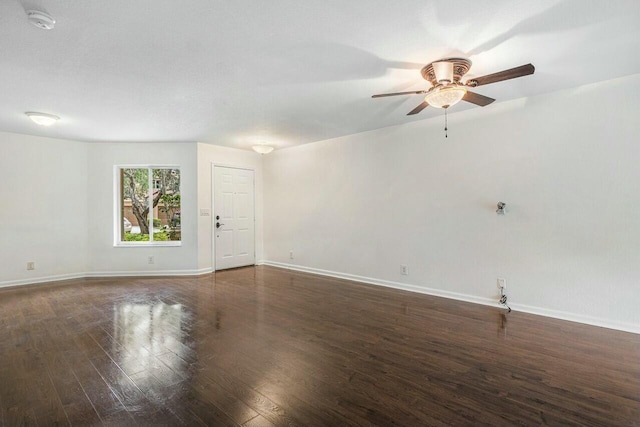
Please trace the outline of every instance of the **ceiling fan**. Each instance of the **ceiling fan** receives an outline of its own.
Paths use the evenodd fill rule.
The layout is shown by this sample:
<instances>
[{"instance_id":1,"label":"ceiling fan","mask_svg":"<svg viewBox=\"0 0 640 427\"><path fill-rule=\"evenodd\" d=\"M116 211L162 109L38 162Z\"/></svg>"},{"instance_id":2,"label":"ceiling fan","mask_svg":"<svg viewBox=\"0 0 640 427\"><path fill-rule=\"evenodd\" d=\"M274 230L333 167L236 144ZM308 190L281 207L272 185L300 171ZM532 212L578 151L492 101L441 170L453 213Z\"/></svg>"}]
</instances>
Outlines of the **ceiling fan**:
<instances>
[{"instance_id":1,"label":"ceiling fan","mask_svg":"<svg viewBox=\"0 0 640 427\"><path fill-rule=\"evenodd\" d=\"M381 94L373 95L372 98L376 98L401 95L425 94L425 100L406 115L415 115L430 105L434 107L446 109L462 100L484 107L492 103L495 99L472 92L467 89L533 74L536 69L532 64L528 64L480 77L475 77L461 83L461 78L468 72L471 66L471 61L463 58L446 58L431 63L422 68L421 74L424 79L430 82L432 86L426 90Z\"/></svg>"}]
</instances>

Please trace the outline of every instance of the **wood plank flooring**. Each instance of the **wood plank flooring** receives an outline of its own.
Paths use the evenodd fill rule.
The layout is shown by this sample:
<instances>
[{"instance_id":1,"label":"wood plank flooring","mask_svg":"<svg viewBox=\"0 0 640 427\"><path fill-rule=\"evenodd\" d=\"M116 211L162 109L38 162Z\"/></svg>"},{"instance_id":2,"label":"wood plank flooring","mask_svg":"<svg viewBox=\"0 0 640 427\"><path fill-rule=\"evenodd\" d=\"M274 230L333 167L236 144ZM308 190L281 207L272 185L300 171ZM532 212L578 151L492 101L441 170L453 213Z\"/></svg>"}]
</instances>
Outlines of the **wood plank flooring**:
<instances>
[{"instance_id":1,"label":"wood plank flooring","mask_svg":"<svg viewBox=\"0 0 640 427\"><path fill-rule=\"evenodd\" d=\"M0 291L0 426L105 425L244 425L248 426L429 425L578 425L623 426L640 425L640 336L632 334L482 306L330 278L262 266L230 270L196 278L131 278L74 280L62 284L40 285Z\"/></svg>"}]
</instances>

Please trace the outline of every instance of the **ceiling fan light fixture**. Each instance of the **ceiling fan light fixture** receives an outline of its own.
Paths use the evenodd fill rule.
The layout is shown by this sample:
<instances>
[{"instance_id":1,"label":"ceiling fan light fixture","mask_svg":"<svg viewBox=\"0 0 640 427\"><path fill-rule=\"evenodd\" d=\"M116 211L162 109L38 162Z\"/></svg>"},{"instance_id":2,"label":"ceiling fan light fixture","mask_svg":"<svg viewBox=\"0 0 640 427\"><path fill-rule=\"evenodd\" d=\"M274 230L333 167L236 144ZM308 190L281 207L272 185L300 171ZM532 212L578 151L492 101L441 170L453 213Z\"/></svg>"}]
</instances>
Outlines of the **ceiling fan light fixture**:
<instances>
[{"instance_id":1,"label":"ceiling fan light fixture","mask_svg":"<svg viewBox=\"0 0 640 427\"><path fill-rule=\"evenodd\" d=\"M456 104L464 97L468 90L465 87L457 85L451 85L449 86L439 86L431 90L425 97L425 101L431 106L438 108L447 108Z\"/></svg>"},{"instance_id":2,"label":"ceiling fan light fixture","mask_svg":"<svg viewBox=\"0 0 640 427\"><path fill-rule=\"evenodd\" d=\"M273 151L274 147L264 144L259 144L261 145L256 145L252 146L252 149L256 152L262 154L267 154Z\"/></svg>"},{"instance_id":3,"label":"ceiling fan light fixture","mask_svg":"<svg viewBox=\"0 0 640 427\"><path fill-rule=\"evenodd\" d=\"M57 121L61 119L57 116L51 114L35 112L26 112L25 114L35 123L41 126L50 126L57 122Z\"/></svg>"}]
</instances>

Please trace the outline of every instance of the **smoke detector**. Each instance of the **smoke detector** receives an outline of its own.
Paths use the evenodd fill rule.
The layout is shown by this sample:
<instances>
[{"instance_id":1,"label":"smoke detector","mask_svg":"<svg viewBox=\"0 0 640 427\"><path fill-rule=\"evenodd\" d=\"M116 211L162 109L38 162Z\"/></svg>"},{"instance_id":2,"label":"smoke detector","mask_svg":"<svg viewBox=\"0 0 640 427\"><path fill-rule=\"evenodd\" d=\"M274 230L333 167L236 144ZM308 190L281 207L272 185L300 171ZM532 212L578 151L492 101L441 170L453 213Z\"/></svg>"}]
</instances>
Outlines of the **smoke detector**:
<instances>
[{"instance_id":1,"label":"smoke detector","mask_svg":"<svg viewBox=\"0 0 640 427\"><path fill-rule=\"evenodd\" d=\"M34 10L28 10L26 12L30 23L39 28L47 30L53 29L56 21L53 17L45 12Z\"/></svg>"}]
</instances>

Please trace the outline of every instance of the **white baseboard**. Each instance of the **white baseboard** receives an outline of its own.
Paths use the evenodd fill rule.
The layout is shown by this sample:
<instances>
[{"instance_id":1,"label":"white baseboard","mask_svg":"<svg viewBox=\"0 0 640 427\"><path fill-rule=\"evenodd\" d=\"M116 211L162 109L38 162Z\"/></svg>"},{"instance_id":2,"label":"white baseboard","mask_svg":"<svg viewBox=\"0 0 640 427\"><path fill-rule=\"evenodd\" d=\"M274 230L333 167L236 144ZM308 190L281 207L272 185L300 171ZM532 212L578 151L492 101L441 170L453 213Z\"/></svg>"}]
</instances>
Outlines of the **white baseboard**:
<instances>
[{"instance_id":1,"label":"white baseboard","mask_svg":"<svg viewBox=\"0 0 640 427\"><path fill-rule=\"evenodd\" d=\"M596 326L638 334L640 334L640 325L636 325L629 323L611 321L606 319L567 312L526 305L527 304L510 304L512 310L548 317Z\"/></svg>"},{"instance_id":2,"label":"white baseboard","mask_svg":"<svg viewBox=\"0 0 640 427\"><path fill-rule=\"evenodd\" d=\"M479 297L431 288L422 287L403 283L383 280L362 276L325 270L303 266L264 260L263 265L278 267L298 271L338 278L369 284L378 285L396 289L403 290L437 296L496 307L501 307L497 302L487 298Z\"/></svg>"},{"instance_id":3,"label":"white baseboard","mask_svg":"<svg viewBox=\"0 0 640 427\"><path fill-rule=\"evenodd\" d=\"M86 277L86 273L74 273L72 274L65 274L59 275L45 276L33 278L14 280L0 282L0 288L27 285L50 282L54 282L66 280L79 279Z\"/></svg>"},{"instance_id":4,"label":"white baseboard","mask_svg":"<svg viewBox=\"0 0 640 427\"><path fill-rule=\"evenodd\" d=\"M91 278L126 277L144 277L167 276L194 276L207 274L213 272L213 268L202 268L204 269L192 270L168 270L146 271L116 271L94 272L85 273L84 277Z\"/></svg>"},{"instance_id":5,"label":"white baseboard","mask_svg":"<svg viewBox=\"0 0 640 427\"><path fill-rule=\"evenodd\" d=\"M87 272L60 275L44 276L40 277L0 282L0 288L35 284L68 280L74 279L91 278L126 277L145 277L168 276L197 276L214 272L212 268L205 268L196 270L169 270L147 271L129 271Z\"/></svg>"},{"instance_id":6,"label":"white baseboard","mask_svg":"<svg viewBox=\"0 0 640 427\"><path fill-rule=\"evenodd\" d=\"M356 275L325 270L309 267L278 262L273 261L263 260L260 265L264 265L343 279L397 289L458 300L473 303L496 307L503 307L497 302L487 298L452 292L444 290L419 286ZM605 319L587 316L573 313L554 310L522 304L510 303L512 310L548 317L628 332L640 334L640 325L612 321Z\"/></svg>"}]
</instances>

